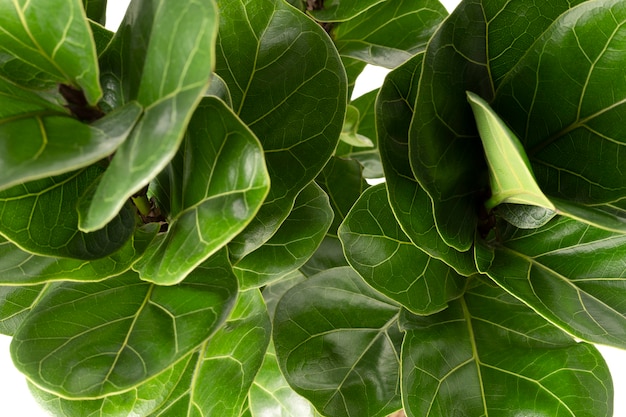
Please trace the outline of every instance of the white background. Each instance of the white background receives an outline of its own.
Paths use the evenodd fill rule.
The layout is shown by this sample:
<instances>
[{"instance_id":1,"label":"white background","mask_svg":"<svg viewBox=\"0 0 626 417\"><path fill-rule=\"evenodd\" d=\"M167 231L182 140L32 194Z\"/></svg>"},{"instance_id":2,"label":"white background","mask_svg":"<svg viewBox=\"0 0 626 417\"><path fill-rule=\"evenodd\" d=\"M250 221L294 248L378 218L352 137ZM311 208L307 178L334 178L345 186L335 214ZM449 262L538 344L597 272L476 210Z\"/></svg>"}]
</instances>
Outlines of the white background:
<instances>
[{"instance_id":1,"label":"white background","mask_svg":"<svg viewBox=\"0 0 626 417\"><path fill-rule=\"evenodd\" d=\"M10 337L0 335L0 417L36 417L49 416L36 403L28 390L25 379L14 367L11 361L9 351ZM615 392L615 404L614 417L620 417L626 416L626 397L620 394L622 390L626 390L626 351L600 346L600 350L604 356L612 373ZM386 70L369 66L356 84L353 98L377 87L382 83ZM129 0L109 0L109 8L107 16L107 26L113 31L119 25ZM458 4L458 0L440 0L450 11Z\"/></svg>"}]
</instances>

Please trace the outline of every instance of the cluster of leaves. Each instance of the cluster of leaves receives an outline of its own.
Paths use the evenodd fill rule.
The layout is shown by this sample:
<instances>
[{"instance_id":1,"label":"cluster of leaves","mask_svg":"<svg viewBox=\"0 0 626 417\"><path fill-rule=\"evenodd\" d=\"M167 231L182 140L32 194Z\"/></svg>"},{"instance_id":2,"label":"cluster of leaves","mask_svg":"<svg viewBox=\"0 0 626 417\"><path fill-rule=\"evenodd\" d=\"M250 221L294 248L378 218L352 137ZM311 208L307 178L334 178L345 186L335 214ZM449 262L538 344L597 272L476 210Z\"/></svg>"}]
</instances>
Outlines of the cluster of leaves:
<instances>
[{"instance_id":1,"label":"cluster of leaves","mask_svg":"<svg viewBox=\"0 0 626 417\"><path fill-rule=\"evenodd\" d=\"M438 0L133 0L116 34L102 27L107 0L0 0L0 332L13 337L10 353L40 403L53 414L67 416L267 416L383 417L402 409L407 416L512 415L611 417L614 392L608 368L592 342L626 349L626 152L621 151L626 142L626 3L622 0L464 0L449 17ZM351 101L349 93L367 62L392 69L381 88ZM370 187L365 180L380 177L386 182Z\"/></svg>"}]
</instances>

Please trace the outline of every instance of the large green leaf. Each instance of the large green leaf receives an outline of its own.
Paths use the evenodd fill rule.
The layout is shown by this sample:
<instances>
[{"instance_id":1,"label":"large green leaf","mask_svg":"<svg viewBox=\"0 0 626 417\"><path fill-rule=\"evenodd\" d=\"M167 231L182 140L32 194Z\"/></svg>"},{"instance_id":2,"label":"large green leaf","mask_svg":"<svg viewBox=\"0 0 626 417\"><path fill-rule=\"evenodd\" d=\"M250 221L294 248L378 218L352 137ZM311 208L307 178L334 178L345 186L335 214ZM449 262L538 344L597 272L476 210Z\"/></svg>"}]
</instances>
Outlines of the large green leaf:
<instances>
[{"instance_id":1,"label":"large green leaf","mask_svg":"<svg viewBox=\"0 0 626 417\"><path fill-rule=\"evenodd\" d=\"M81 213L80 229L86 231L92 231L103 227L121 208L126 201L161 171L174 156L182 140L185 130L194 110L208 87L214 60L214 45L217 29L217 9L213 0L181 3L174 0L135 0L131 4L122 24L103 59L108 62L108 80L119 78L120 99L138 101L145 109L143 116L133 130L127 141L119 148L95 190L88 194L80 207Z\"/></svg>"},{"instance_id":2,"label":"large green leaf","mask_svg":"<svg viewBox=\"0 0 626 417\"><path fill-rule=\"evenodd\" d=\"M245 256L241 259L234 262L233 269L239 280L240 288L244 289L261 287L270 283L301 267L313 254L320 244L330 226L333 219L333 212L328 200L328 196L324 192L316 183L312 181L297 197L292 211L272 237L260 247Z\"/></svg>"},{"instance_id":3,"label":"large green leaf","mask_svg":"<svg viewBox=\"0 0 626 417\"><path fill-rule=\"evenodd\" d=\"M512 203L538 206L554 210L554 206L542 192L536 182L529 162L523 147L516 136L492 109L487 102L472 92L468 92L468 98L476 119L477 126L484 149L489 170L491 196L484 205L489 210L502 203Z\"/></svg>"},{"instance_id":4,"label":"large green leaf","mask_svg":"<svg viewBox=\"0 0 626 417\"><path fill-rule=\"evenodd\" d=\"M87 17L103 26L104 26L106 22L106 18L107 0L82 0L83 5Z\"/></svg>"},{"instance_id":5,"label":"large green leaf","mask_svg":"<svg viewBox=\"0 0 626 417\"><path fill-rule=\"evenodd\" d=\"M134 267L143 279L157 283L171 285L179 282L199 264L230 241L235 236L244 229L257 212L269 190L269 179L265 165L262 148L254 135L232 112L222 101L213 97L205 97L190 122L186 138L180 151L182 177L171 177L170 195L169 230L157 237Z\"/></svg>"},{"instance_id":6,"label":"large green leaf","mask_svg":"<svg viewBox=\"0 0 626 417\"><path fill-rule=\"evenodd\" d=\"M619 68L626 59L626 27L622 24L626 18L626 3L618 0L595 0L586 2L564 14L553 24L514 67L498 88L493 107L517 134L526 149L539 185L546 194L590 206L609 205L626 197L626 174L622 168L626 162L624 151L626 136L618 126L626 115L626 83Z\"/></svg>"},{"instance_id":7,"label":"large green leaf","mask_svg":"<svg viewBox=\"0 0 626 417\"><path fill-rule=\"evenodd\" d=\"M8 78L21 85L41 89L48 89L60 83L72 85L83 90L88 103L94 106L102 95L99 80L99 73L95 46L81 0L21 0L9 1L0 1L0 75ZM63 10L61 14L51 12Z\"/></svg>"},{"instance_id":8,"label":"large green leaf","mask_svg":"<svg viewBox=\"0 0 626 417\"><path fill-rule=\"evenodd\" d=\"M284 376L295 391L309 400L321 414L329 417L342 416L359 416L382 417L400 408L399 373L399 352L402 336L398 328L399 307L389 299L374 291L348 266L325 271L291 288L280 301L277 307L274 320L274 340L278 361Z\"/></svg>"},{"instance_id":9,"label":"large green leaf","mask_svg":"<svg viewBox=\"0 0 626 417\"><path fill-rule=\"evenodd\" d=\"M0 334L13 336L21 324L28 315L33 307L38 301L42 293L48 286L46 285L38 285L34 286L0 286Z\"/></svg>"},{"instance_id":10,"label":"large green leaf","mask_svg":"<svg viewBox=\"0 0 626 417\"><path fill-rule=\"evenodd\" d=\"M480 241L476 247L476 261L479 269L512 294L554 324L582 340L619 347L626 348L626 275L621 254L626 248L626 235L595 228L583 223L563 217L556 217L539 229L518 229L505 223L498 224L491 241Z\"/></svg>"},{"instance_id":11,"label":"large green leaf","mask_svg":"<svg viewBox=\"0 0 626 417\"><path fill-rule=\"evenodd\" d=\"M24 182L60 174L87 166L111 155L127 138L141 114L141 107L135 102L131 102L89 125L83 123L59 111L59 107L43 100L37 95L9 83L0 78L0 150L0 169L2 173L0 180L0 190Z\"/></svg>"},{"instance_id":12,"label":"large green leaf","mask_svg":"<svg viewBox=\"0 0 626 417\"><path fill-rule=\"evenodd\" d=\"M414 178L409 162L409 154L408 137L410 124L414 113L414 105L419 77L424 54L419 54L388 74L379 94L376 106L377 112L377 127L381 160L383 165L390 205L401 227L414 244L434 258L442 260L464 276L476 273L473 256L470 252L460 252L447 245L436 230L433 216L432 201L428 195Z\"/></svg>"},{"instance_id":13,"label":"large green leaf","mask_svg":"<svg viewBox=\"0 0 626 417\"><path fill-rule=\"evenodd\" d=\"M0 192L0 234L24 250L40 255L86 259L97 259L108 255L120 249L132 235L135 225L135 214L132 208L127 206L104 228L92 233L84 233L77 230L78 216L75 205L77 199L88 185L96 181L102 170L98 165L93 165L88 168L54 177L39 180L16 186Z\"/></svg>"},{"instance_id":14,"label":"large green leaf","mask_svg":"<svg viewBox=\"0 0 626 417\"><path fill-rule=\"evenodd\" d=\"M253 221L228 247L234 256L240 258L258 247L272 236L291 210L296 197L304 187L316 177L332 154L336 146L345 114L347 81L340 57L328 36L318 24L281 0L243 1L220 1L220 29L218 38L216 72L227 82L233 101L233 109L258 137L264 149L272 186L266 201Z\"/></svg>"},{"instance_id":15,"label":"large green leaf","mask_svg":"<svg viewBox=\"0 0 626 417\"><path fill-rule=\"evenodd\" d=\"M155 224L150 224L136 230L133 236L118 250L105 257L93 260L85 260L36 255L22 250L7 240L0 238L0 286L29 285L65 280L78 281L97 281L121 274L129 269L134 262L138 259L155 236L159 227Z\"/></svg>"},{"instance_id":16,"label":"large green leaf","mask_svg":"<svg viewBox=\"0 0 626 417\"><path fill-rule=\"evenodd\" d=\"M507 415L559 417L612 417L613 391L609 371L600 353L592 345L576 342L499 288L481 285L474 288L444 311L435 315L424 317L404 315L403 326L406 330L402 351L402 387L405 410L408 417L447 416L476 416Z\"/></svg>"},{"instance_id":17,"label":"large green leaf","mask_svg":"<svg viewBox=\"0 0 626 417\"><path fill-rule=\"evenodd\" d=\"M170 287L161 287L142 281L132 272L97 283L65 283L47 291L15 334L11 346L14 363L34 384L45 390L67 398L97 398L133 389L171 366L204 343L226 319L235 302L237 284L224 249L194 270L183 284Z\"/></svg>"},{"instance_id":18,"label":"large green leaf","mask_svg":"<svg viewBox=\"0 0 626 417\"><path fill-rule=\"evenodd\" d=\"M104 416L112 417L117 416L187 417L198 416L238 417L255 376L263 361L265 350L270 340L270 323L261 295L257 290L241 293L228 321L206 342L193 352L156 376L128 391L93 400L73 400L59 397L30 384L30 388L38 402L47 410L56 415L89 417Z\"/></svg>"},{"instance_id":19,"label":"large green leaf","mask_svg":"<svg viewBox=\"0 0 626 417\"><path fill-rule=\"evenodd\" d=\"M342 245L338 237L328 234L327 234L322 241L311 258L298 270L307 276L311 276L330 268L345 266L349 265L345 257Z\"/></svg>"},{"instance_id":20,"label":"large green leaf","mask_svg":"<svg viewBox=\"0 0 626 417\"><path fill-rule=\"evenodd\" d=\"M385 184L379 184L365 191L353 207L339 229L339 237L342 242L346 256L351 265L371 286L416 314L432 314L445 308L449 301L462 295L465 289L466 279L458 274L450 267L441 261L434 259L414 245L402 231L395 218L389 205Z\"/></svg>"},{"instance_id":21,"label":"large green leaf","mask_svg":"<svg viewBox=\"0 0 626 417\"><path fill-rule=\"evenodd\" d=\"M443 239L451 246L462 251L468 250L472 243L477 224L477 207L483 203L488 186L486 166L471 111L466 99L466 90L471 91L490 102L505 76L557 17L582 0L568 1L535 2L524 0L498 1L467 0L462 2L442 24L430 40L426 51L415 106L416 110L411 126L409 140L410 162L416 178L432 199L436 226ZM533 16L531 23L528 16Z\"/></svg>"},{"instance_id":22,"label":"large green leaf","mask_svg":"<svg viewBox=\"0 0 626 417\"><path fill-rule=\"evenodd\" d=\"M390 68L400 65L416 53L423 51L436 28L447 15L447 11L438 0L422 0L418 2L411 0L388 0L377 4L347 21L339 24L332 31L333 39L341 55L362 60L370 64Z\"/></svg>"},{"instance_id":23,"label":"large green leaf","mask_svg":"<svg viewBox=\"0 0 626 417\"><path fill-rule=\"evenodd\" d=\"M249 393L249 409L252 417L274 416L289 417L316 417L320 416L309 402L301 396L296 393L288 384L281 372L274 351L273 346L271 346L264 359L263 364L256 377Z\"/></svg>"}]
</instances>

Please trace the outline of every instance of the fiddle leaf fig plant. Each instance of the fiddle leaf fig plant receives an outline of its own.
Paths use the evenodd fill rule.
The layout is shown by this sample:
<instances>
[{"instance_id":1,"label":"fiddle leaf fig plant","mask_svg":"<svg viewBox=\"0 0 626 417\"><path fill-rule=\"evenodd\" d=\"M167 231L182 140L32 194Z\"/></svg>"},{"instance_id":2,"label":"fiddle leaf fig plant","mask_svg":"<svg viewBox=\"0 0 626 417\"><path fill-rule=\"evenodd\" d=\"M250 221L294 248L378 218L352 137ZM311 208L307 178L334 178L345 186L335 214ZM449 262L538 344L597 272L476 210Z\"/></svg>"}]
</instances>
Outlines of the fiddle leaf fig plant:
<instances>
[{"instance_id":1,"label":"fiddle leaf fig plant","mask_svg":"<svg viewBox=\"0 0 626 417\"><path fill-rule=\"evenodd\" d=\"M450 15L438 0L132 0L118 31L104 29L106 0L0 0L0 333L11 337L11 355L39 404L54 416L239 417L393 417L488 416L612 417L614 392L610 372L595 343L626 349L626 129L626 3L622 0L463 0ZM353 100L354 83L367 63L391 69L381 87Z\"/></svg>"}]
</instances>

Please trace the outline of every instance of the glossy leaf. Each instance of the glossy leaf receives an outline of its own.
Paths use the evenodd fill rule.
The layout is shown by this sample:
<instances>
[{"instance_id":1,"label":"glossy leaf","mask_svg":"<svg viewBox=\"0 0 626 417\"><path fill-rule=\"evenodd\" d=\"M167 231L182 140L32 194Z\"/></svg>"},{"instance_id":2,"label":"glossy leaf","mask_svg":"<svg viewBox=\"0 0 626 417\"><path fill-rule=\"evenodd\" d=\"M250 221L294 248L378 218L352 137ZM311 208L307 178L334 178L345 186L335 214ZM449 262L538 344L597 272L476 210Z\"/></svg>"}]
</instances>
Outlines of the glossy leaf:
<instances>
[{"instance_id":1,"label":"glossy leaf","mask_svg":"<svg viewBox=\"0 0 626 417\"><path fill-rule=\"evenodd\" d=\"M38 301L42 293L46 289L47 285L37 285L35 286L0 286L0 334L13 336L21 324L28 315L33 307Z\"/></svg>"},{"instance_id":2,"label":"glossy leaf","mask_svg":"<svg viewBox=\"0 0 626 417\"><path fill-rule=\"evenodd\" d=\"M171 0L136 0L131 3L120 29L115 36L111 50L107 59L111 61L108 72L122 80L121 93L125 100L137 100L145 109L143 116L133 130L127 141L119 148L95 190L87 196L80 206L81 214L80 228L84 231L93 231L101 228L117 213L129 198L144 186L165 167L174 156L181 142L188 122L209 84L214 58L214 45L217 28L217 10L213 1L187 2L182 6L179 2Z\"/></svg>"},{"instance_id":3,"label":"glossy leaf","mask_svg":"<svg viewBox=\"0 0 626 417\"><path fill-rule=\"evenodd\" d=\"M147 250L143 257L134 266L141 278L155 283L170 285L180 282L199 264L230 241L235 236L244 229L257 212L269 190L269 179L263 157L263 150L253 133L218 99L206 96L196 111L189 125L189 131L181 148L182 178L170 178L183 183L170 185L176 191L170 195L169 227L167 233L160 234Z\"/></svg>"},{"instance_id":4,"label":"glossy leaf","mask_svg":"<svg viewBox=\"0 0 626 417\"><path fill-rule=\"evenodd\" d=\"M3 174L0 180L0 190L25 182L61 174L85 167L111 155L127 138L141 114L142 109L137 103L131 102L89 125L80 122L72 117L55 113L52 106L32 106L40 99L34 94L28 96L26 92L16 93L19 88L6 84L1 93L0 103L7 106L8 110L15 109L16 105L28 104L21 114L0 115L0 148L4 149L0 156L0 168ZM4 95L2 92L14 93L13 97Z\"/></svg>"},{"instance_id":5,"label":"glossy leaf","mask_svg":"<svg viewBox=\"0 0 626 417\"><path fill-rule=\"evenodd\" d=\"M3 57L0 61L0 75L5 77L23 86L40 89L48 89L60 83L72 85L82 90L88 103L94 106L102 95L100 85L96 51L81 0L17 0L0 2L0 52ZM63 10L63 14L51 13L51 10Z\"/></svg>"},{"instance_id":6,"label":"glossy leaf","mask_svg":"<svg viewBox=\"0 0 626 417\"><path fill-rule=\"evenodd\" d=\"M532 205L555 210L554 206L542 192L536 182L529 162L523 147L516 136L492 109L487 102L474 93L468 92L468 100L474 113L479 133L485 153L489 170L491 196L484 204L489 211L501 203L511 203Z\"/></svg>"},{"instance_id":7,"label":"glossy leaf","mask_svg":"<svg viewBox=\"0 0 626 417\"><path fill-rule=\"evenodd\" d=\"M386 0L326 0L320 3L324 6L321 8L308 11L316 20L324 22L333 22L350 20L379 3L380 3Z\"/></svg>"},{"instance_id":8,"label":"glossy leaf","mask_svg":"<svg viewBox=\"0 0 626 417\"><path fill-rule=\"evenodd\" d=\"M425 55L415 107L421 109L414 114L409 137L410 163L416 179L432 199L434 216L438 231L447 243L458 250L465 251L471 247L478 220L476 210L483 202L487 183L486 165L469 105L465 99L468 90L491 102L500 85L531 46L560 15L584 0L547 2L535 2L522 0L485 2L481 0L467 0L462 2L440 26L429 42ZM494 109L511 125L498 106ZM538 178L540 187L543 182Z\"/></svg>"},{"instance_id":9,"label":"glossy leaf","mask_svg":"<svg viewBox=\"0 0 626 417\"><path fill-rule=\"evenodd\" d=\"M0 192L0 232L4 237L24 250L40 255L84 259L96 259L101 258L119 250L132 235L135 224L135 213L127 205L118 216L103 229L93 233L82 233L77 230L78 214L75 207L76 201L86 187L98 178L102 171L99 166L93 165L87 168L60 176L39 180L16 186Z\"/></svg>"},{"instance_id":10,"label":"glossy leaf","mask_svg":"<svg viewBox=\"0 0 626 417\"><path fill-rule=\"evenodd\" d=\"M227 82L233 101L233 109L258 137L263 147L272 185L266 201L253 221L228 247L236 258L241 258L258 247L272 236L290 212L296 197L320 172L336 147L345 114L347 82L341 60L334 46L322 28L308 17L280 0L235 2L225 0L220 2L220 29L218 38L216 72Z\"/></svg>"},{"instance_id":11,"label":"glossy leaf","mask_svg":"<svg viewBox=\"0 0 626 417\"><path fill-rule=\"evenodd\" d=\"M132 272L97 283L67 283L56 287L45 294L16 333L11 344L11 351L15 365L35 384L45 390L67 398L97 398L130 390L163 371L199 347L225 321L233 306L236 295L236 281L229 264L226 253L222 251L194 270L183 284L171 287L159 287L141 280ZM67 366L59 368L58 363L63 363Z\"/></svg>"},{"instance_id":12,"label":"glossy leaf","mask_svg":"<svg viewBox=\"0 0 626 417\"><path fill-rule=\"evenodd\" d=\"M544 225L558 214L555 211L541 207L530 205L508 204L505 203L498 206L497 211L497 216L501 217L514 226L523 229L532 229L540 227Z\"/></svg>"},{"instance_id":13,"label":"glossy leaf","mask_svg":"<svg viewBox=\"0 0 626 417\"><path fill-rule=\"evenodd\" d=\"M626 307L623 302L626 292L626 274L621 256L615 256L626 250L626 235L595 228L580 222L558 216L540 228L531 230L517 229L504 223L497 225L497 240L484 241L476 246L476 261L479 269L505 289L552 323L580 339L591 342L626 348Z\"/></svg>"},{"instance_id":14,"label":"glossy leaf","mask_svg":"<svg viewBox=\"0 0 626 417\"><path fill-rule=\"evenodd\" d=\"M434 258L442 260L461 274L468 276L476 272L473 256L470 252L460 252L446 244L436 229L433 216L432 201L428 195L414 178L409 162L409 128L414 112L414 103L417 92L417 82L422 66L423 54L419 54L387 75L385 82L381 88L376 105L377 113L377 127L381 160L383 165L390 206L402 229L415 245Z\"/></svg>"},{"instance_id":15,"label":"glossy leaf","mask_svg":"<svg viewBox=\"0 0 626 417\"><path fill-rule=\"evenodd\" d=\"M341 55L362 60L370 64L389 68L393 68L403 63L413 55L424 50L430 38L437 27L447 15L447 11L438 0L423 0L417 3L412 0L388 0L377 4L345 22L340 23L332 31L333 38Z\"/></svg>"},{"instance_id":16,"label":"glossy leaf","mask_svg":"<svg viewBox=\"0 0 626 417\"><path fill-rule=\"evenodd\" d=\"M89 400L73 400L61 397L43 390L29 382L29 389L41 407L55 416L75 416L88 417L111 416L131 416L135 415L148 416L153 416L156 410L164 406L171 400L179 397L182 387L191 383L194 367L198 357L198 353L188 355L170 368L135 388L120 394L108 396L101 399Z\"/></svg>"},{"instance_id":17,"label":"glossy leaf","mask_svg":"<svg viewBox=\"0 0 626 417\"><path fill-rule=\"evenodd\" d=\"M234 262L233 269L239 280L239 284L241 289L257 288L268 284L299 268L310 258L317 248L331 225L333 218L333 212L326 194L316 183L310 183L297 197L292 211L272 237L263 245L243 258Z\"/></svg>"},{"instance_id":18,"label":"glossy leaf","mask_svg":"<svg viewBox=\"0 0 626 417\"><path fill-rule=\"evenodd\" d=\"M35 255L24 251L7 240L0 238L0 286L11 285L30 285L64 280L77 281L97 281L122 274L129 269L134 262L138 259L155 236L158 231L158 227L155 223L136 230L134 234L120 249L105 257L93 260L85 260Z\"/></svg>"},{"instance_id":19,"label":"glossy leaf","mask_svg":"<svg viewBox=\"0 0 626 417\"><path fill-rule=\"evenodd\" d=\"M339 229L339 237L342 242L346 256L350 264L363 278L371 286L416 314L431 314L444 309L449 301L462 295L465 289L466 279L444 263L431 257L414 245L401 230L389 206L385 184L379 184L365 191L353 207Z\"/></svg>"},{"instance_id":20,"label":"glossy leaf","mask_svg":"<svg viewBox=\"0 0 626 417\"><path fill-rule=\"evenodd\" d=\"M622 168L626 162L622 150L626 142L626 137L621 130L616 128L625 115L626 86L617 69L626 57L624 50L626 30L621 23L626 19L626 5L619 1L602 0L585 3L563 14L515 66L499 88L494 107L517 134L526 149L538 182L545 194L584 205L596 207L603 205L609 206L626 196L625 175Z\"/></svg>"},{"instance_id":21,"label":"glossy leaf","mask_svg":"<svg viewBox=\"0 0 626 417\"><path fill-rule=\"evenodd\" d=\"M349 265L345 257L342 245L338 237L327 234L324 238L315 252L311 257L299 270L302 273L307 276L311 276L328 269L345 266Z\"/></svg>"},{"instance_id":22,"label":"glossy leaf","mask_svg":"<svg viewBox=\"0 0 626 417\"><path fill-rule=\"evenodd\" d=\"M591 345L576 342L499 288L481 285L474 288L458 301L453 301L448 309L436 315L424 317L404 315L403 325L407 331L402 349L402 385L406 415L410 417L422 417L438 415L461 415L476 416L499 415L567 416L612 417L613 391L607 366L597 349Z\"/></svg>"},{"instance_id":23,"label":"glossy leaf","mask_svg":"<svg viewBox=\"0 0 626 417\"><path fill-rule=\"evenodd\" d=\"M275 415L283 417L315 417L319 416L312 405L304 398L299 395L290 387L280 371L277 359L272 345L266 354L261 368L255 379L254 383L250 390L249 397L249 406L250 412L253 417L260 417L270 415Z\"/></svg>"},{"instance_id":24,"label":"glossy leaf","mask_svg":"<svg viewBox=\"0 0 626 417\"><path fill-rule=\"evenodd\" d=\"M291 288L283 297L277 307L274 320L274 340L278 361L284 376L295 391L309 400L321 414L329 417L340 416L361 416L382 417L400 408L399 381L399 351L402 335L397 326L399 308L390 300L374 291L349 267L330 269L313 277Z\"/></svg>"},{"instance_id":25,"label":"glossy leaf","mask_svg":"<svg viewBox=\"0 0 626 417\"><path fill-rule=\"evenodd\" d=\"M370 139L357 133L359 118L360 118L359 111L356 107L349 105L347 108L346 117L344 121L344 125L340 136L340 140L354 147L373 147L374 145Z\"/></svg>"}]
</instances>

